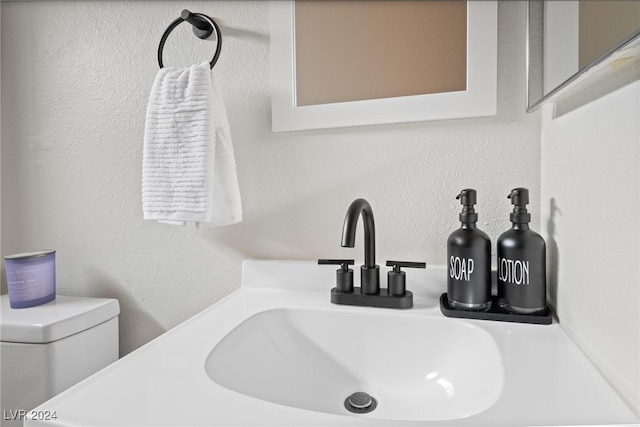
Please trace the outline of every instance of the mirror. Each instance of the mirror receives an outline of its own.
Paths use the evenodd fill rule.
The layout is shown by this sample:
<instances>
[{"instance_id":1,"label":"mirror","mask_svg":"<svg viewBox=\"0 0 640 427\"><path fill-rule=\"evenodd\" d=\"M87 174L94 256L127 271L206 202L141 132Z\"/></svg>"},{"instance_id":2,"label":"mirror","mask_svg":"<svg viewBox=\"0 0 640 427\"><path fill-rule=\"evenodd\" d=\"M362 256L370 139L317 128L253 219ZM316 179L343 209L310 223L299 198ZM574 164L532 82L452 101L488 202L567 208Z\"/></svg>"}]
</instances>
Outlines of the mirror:
<instances>
[{"instance_id":1,"label":"mirror","mask_svg":"<svg viewBox=\"0 0 640 427\"><path fill-rule=\"evenodd\" d=\"M497 5L495 1L438 0L422 1L378 0L373 1L349 0L290 0L271 2L272 127L275 132L493 115L496 111L497 45Z\"/></svg>"},{"instance_id":2,"label":"mirror","mask_svg":"<svg viewBox=\"0 0 640 427\"><path fill-rule=\"evenodd\" d=\"M529 0L527 38L527 112L531 112L548 102L556 102L564 97L570 96L572 92L585 87L587 80L618 71L624 65L636 62L640 56L640 1L598 0L567 0L561 1Z\"/></svg>"}]
</instances>

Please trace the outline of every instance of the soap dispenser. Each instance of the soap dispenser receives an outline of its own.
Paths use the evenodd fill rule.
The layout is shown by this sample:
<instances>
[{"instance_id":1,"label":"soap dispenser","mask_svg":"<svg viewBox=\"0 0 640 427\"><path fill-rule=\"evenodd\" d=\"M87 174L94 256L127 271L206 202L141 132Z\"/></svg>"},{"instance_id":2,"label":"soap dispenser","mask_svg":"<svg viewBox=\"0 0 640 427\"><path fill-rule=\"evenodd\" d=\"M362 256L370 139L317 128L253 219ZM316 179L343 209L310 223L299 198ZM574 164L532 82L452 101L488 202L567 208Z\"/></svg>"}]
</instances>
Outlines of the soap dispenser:
<instances>
[{"instance_id":1,"label":"soap dispenser","mask_svg":"<svg viewBox=\"0 0 640 427\"><path fill-rule=\"evenodd\" d=\"M529 191L525 188L514 188L508 197L513 205L513 212L509 215L513 227L501 235L498 240L497 247L498 265L498 299L500 308L504 311L521 314L532 314L540 312L546 309L546 247L544 239L537 233L529 229L530 215L525 207L529 202Z\"/></svg>"},{"instance_id":2,"label":"soap dispenser","mask_svg":"<svg viewBox=\"0 0 640 427\"><path fill-rule=\"evenodd\" d=\"M482 231L476 227L478 216L474 208L476 202L477 194L474 189L463 189L457 197L462 205L462 212L458 215L462 226L450 235L447 242L447 261L448 265L447 286L447 294L449 305L456 309L483 311L489 310L491 306L491 243L489 237Z\"/></svg>"}]
</instances>

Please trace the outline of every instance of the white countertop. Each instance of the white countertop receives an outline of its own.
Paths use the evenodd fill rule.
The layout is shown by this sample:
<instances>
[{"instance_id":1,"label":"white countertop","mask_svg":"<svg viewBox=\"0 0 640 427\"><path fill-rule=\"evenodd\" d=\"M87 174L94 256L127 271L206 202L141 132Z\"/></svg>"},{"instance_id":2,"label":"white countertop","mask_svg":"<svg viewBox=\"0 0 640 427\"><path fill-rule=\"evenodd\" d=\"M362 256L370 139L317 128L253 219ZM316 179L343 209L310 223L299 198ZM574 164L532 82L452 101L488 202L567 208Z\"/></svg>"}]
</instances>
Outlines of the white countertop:
<instances>
[{"instance_id":1,"label":"white countertop","mask_svg":"<svg viewBox=\"0 0 640 427\"><path fill-rule=\"evenodd\" d=\"M43 411L55 411L57 419L48 421L26 419L25 426L193 426L267 425L280 426L325 425L430 425L536 426L543 425L631 425L639 421L557 323L548 326L456 319L448 321L470 323L487 331L495 340L504 360L505 377L502 392L496 404L482 413L458 420L439 422L423 422L378 420L362 415L338 415L287 407L237 393L215 383L205 372L205 363L214 346L239 324L256 313L277 308L318 309L337 309L329 300L329 292L335 280L335 268L299 261L246 261L243 266L243 287L202 312L91 377L36 408ZM408 272L407 289L414 291L414 309L403 310L403 314L419 317L442 317L437 300L445 289L445 269L431 268L426 270ZM346 310L388 310L368 308L339 306Z\"/></svg>"}]
</instances>

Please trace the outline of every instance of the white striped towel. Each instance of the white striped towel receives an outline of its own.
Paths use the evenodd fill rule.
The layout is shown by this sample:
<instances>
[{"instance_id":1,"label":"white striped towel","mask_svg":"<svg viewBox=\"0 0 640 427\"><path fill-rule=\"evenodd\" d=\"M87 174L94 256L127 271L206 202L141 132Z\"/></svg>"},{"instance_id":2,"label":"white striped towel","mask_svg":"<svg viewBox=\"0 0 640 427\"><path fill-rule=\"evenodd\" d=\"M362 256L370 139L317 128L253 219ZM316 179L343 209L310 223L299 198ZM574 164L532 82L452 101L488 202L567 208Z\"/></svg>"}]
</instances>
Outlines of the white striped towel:
<instances>
[{"instance_id":1,"label":"white striped towel","mask_svg":"<svg viewBox=\"0 0 640 427\"><path fill-rule=\"evenodd\" d=\"M241 200L237 177L234 153L226 111L208 62L182 69L163 68L158 71L151 92L147 109L145 128L142 179L142 196L144 219L179 225L183 225L187 222L195 222L198 227L213 227L237 223L242 220Z\"/></svg>"}]
</instances>

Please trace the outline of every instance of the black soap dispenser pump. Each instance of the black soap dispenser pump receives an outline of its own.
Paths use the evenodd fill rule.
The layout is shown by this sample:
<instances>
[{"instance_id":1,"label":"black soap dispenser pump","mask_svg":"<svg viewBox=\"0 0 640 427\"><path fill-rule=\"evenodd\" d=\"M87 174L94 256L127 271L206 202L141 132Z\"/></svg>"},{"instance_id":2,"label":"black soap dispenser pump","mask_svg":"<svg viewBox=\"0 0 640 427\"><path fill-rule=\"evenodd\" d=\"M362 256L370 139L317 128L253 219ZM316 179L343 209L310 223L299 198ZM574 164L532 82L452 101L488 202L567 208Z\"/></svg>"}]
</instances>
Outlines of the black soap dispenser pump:
<instances>
[{"instance_id":1,"label":"black soap dispenser pump","mask_svg":"<svg viewBox=\"0 0 640 427\"><path fill-rule=\"evenodd\" d=\"M462 211L459 216L461 227L450 235L447 242L447 260L448 264L447 287L447 294L449 305L456 309L485 311L490 309L491 305L491 243L489 237L482 231L476 227L478 216L474 208L478 193L473 189L463 189L457 197L462 205Z\"/></svg>"},{"instance_id":2,"label":"black soap dispenser pump","mask_svg":"<svg viewBox=\"0 0 640 427\"><path fill-rule=\"evenodd\" d=\"M546 247L544 239L537 233L529 229L530 215L527 210L526 206L529 202L529 191L525 188L514 188L508 197L514 206L510 218L513 227L501 235L498 240L497 247L498 265L498 299L500 308L504 311L521 314L532 314L544 311L546 307Z\"/></svg>"}]
</instances>

